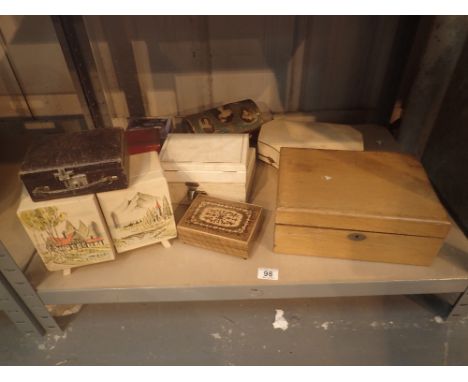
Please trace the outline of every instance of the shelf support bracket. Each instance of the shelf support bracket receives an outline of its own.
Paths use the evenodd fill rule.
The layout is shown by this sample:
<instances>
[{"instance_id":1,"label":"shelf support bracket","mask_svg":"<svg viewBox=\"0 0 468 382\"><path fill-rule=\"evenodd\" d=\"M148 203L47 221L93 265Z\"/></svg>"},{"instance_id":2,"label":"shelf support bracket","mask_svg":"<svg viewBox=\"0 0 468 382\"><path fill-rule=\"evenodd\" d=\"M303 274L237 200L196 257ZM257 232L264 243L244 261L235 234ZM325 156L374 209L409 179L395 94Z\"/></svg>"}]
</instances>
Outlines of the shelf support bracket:
<instances>
[{"instance_id":1,"label":"shelf support bracket","mask_svg":"<svg viewBox=\"0 0 468 382\"><path fill-rule=\"evenodd\" d=\"M451 308L446 318L447 321L453 321L464 317L468 317L468 288L462 293L461 293L459 297L455 303Z\"/></svg>"},{"instance_id":2,"label":"shelf support bracket","mask_svg":"<svg viewBox=\"0 0 468 382\"><path fill-rule=\"evenodd\" d=\"M5 311L9 317L16 325L21 330L26 333L49 334L61 334L62 331L55 320L51 315L38 295L1 241L0 242L0 308Z\"/></svg>"},{"instance_id":3,"label":"shelf support bracket","mask_svg":"<svg viewBox=\"0 0 468 382\"><path fill-rule=\"evenodd\" d=\"M17 329L27 335L33 335L40 336L44 334L44 329L30 313L30 312L2 274L0 274L0 311L4 311L11 321L16 325Z\"/></svg>"}]
</instances>

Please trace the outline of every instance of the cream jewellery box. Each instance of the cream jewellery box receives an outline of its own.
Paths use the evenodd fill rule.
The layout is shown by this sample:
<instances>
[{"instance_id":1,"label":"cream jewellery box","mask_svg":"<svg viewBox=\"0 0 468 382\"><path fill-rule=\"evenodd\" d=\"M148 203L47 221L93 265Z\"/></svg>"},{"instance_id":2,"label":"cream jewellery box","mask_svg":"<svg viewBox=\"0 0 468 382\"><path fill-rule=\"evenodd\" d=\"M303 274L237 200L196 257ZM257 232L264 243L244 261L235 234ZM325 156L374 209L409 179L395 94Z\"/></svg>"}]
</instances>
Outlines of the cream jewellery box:
<instances>
[{"instance_id":1,"label":"cream jewellery box","mask_svg":"<svg viewBox=\"0 0 468 382\"><path fill-rule=\"evenodd\" d=\"M145 153L130 155L130 176L129 187L126 189L106 192L97 194L98 199L111 234L116 249L119 253L156 243L161 243L165 248L170 246L169 240L177 236L176 226L167 183L158 159L158 155L155 151L145 152Z\"/></svg>"},{"instance_id":2,"label":"cream jewellery box","mask_svg":"<svg viewBox=\"0 0 468 382\"><path fill-rule=\"evenodd\" d=\"M165 176L168 181L170 195L174 205L189 205L197 194L207 194L211 196L239 202L244 202L248 201L255 170L255 148L249 148L249 134L170 134L164 144L160 154L160 160Z\"/></svg>"},{"instance_id":3,"label":"cream jewellery box","mask_svg":"<svg viewBox=\"0 0 468 382\"><path fill-rule=\"evenodd\" d=\"M260 131L258 139L258 155L259 159L278 168L279 166L280 151L282 147L309 148L319 149L340 150L363 151L364 148L362 136L360 132L348 125L327 123L322 123L307 121L298 121L283 119L269 121L263 125Z\"/></svg>"}]
</instances>

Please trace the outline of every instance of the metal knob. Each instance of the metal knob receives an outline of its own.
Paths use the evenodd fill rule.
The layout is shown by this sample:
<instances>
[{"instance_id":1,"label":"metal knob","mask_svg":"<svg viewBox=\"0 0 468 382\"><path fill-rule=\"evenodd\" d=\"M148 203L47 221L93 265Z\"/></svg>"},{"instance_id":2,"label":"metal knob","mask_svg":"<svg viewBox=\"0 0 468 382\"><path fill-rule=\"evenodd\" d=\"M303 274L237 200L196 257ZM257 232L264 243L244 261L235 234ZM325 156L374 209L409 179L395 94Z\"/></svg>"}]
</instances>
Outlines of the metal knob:
<instances>
[{"instance_id":1,"label":"metal knob","mask_svg":"<svg viewBox=\"0 0 468 382\"><path fill-rule=\"evenodd\" d=\"M188 189L187 192L187 198L189 201L193 201L197 195L202 194L206 194L206 192L198 190L199 184L195 182L187 182L185 183Z\"/></svg>"}]
</instances>

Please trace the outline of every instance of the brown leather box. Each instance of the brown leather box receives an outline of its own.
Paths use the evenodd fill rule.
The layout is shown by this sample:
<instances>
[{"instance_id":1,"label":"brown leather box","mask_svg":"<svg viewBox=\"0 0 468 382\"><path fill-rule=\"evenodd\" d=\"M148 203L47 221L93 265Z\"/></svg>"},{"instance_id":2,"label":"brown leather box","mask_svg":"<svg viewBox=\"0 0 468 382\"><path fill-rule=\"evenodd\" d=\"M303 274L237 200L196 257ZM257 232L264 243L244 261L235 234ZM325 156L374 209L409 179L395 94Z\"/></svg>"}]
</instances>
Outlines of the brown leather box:
<instances>
[{"instance_id":1,"label":"brown leather box","mask_svg":"<svg viewBox=\"0 0 468 382\"><path fill-rule=\"evenodd\" d=\"M113 128L102 128L93 130L78 132L47 135L42 137L32 144L26 155L20 170L20 176L33 201L47 200L120 189L128 187L128 155L122 129Z\"/></svg>"},{"instance_id":2,"label":"brown leather box","mask_svg":"<svg viewBox=\"0 0 468 382\"><path fill-rule=\"evenodd\" d=\"M275 252L418 265L430 265L437 254L450 228L448 217L431 186L422 165L414 158L405 154L390 152L361 152L286 148L282 148L280 160L274 246Z\"/></svg>"}]
</instances>

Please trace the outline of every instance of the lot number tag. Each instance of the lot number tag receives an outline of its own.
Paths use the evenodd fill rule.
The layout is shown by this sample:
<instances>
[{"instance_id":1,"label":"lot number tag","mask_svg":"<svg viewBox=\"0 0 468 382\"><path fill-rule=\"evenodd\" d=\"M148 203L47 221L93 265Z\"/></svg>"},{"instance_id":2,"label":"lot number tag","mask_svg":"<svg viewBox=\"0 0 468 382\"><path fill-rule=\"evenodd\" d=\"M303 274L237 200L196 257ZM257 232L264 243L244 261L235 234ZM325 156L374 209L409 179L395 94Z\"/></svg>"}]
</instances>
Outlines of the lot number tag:
<instances>
[{"instance_id":1,"label":"lot number tag","mask_svg":"<svg viewBox=\"0 0 468 382\"><path fill-rule=\"evenodd\" d=\"M257 273L257 277L258 279L269 280L278 280L279 272L279 270L278 269L270 268L258 268Z\"/></svg>"}]
</instances>

